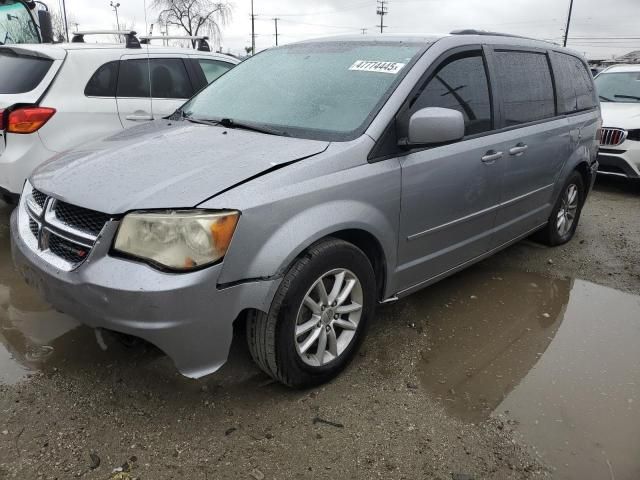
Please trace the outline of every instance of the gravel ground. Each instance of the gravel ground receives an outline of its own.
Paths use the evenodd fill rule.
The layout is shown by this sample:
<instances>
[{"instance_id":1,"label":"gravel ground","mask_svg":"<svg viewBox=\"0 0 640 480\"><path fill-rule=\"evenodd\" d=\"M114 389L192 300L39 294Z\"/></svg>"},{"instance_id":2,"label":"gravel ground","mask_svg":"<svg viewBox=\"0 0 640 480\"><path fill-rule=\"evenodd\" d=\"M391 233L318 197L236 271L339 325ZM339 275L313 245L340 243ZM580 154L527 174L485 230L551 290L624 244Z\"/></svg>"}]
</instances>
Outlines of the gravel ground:
<instances>
[{"instance_id":1,"label":"gravel ground","mask_svg":"<svg viewBox=\"0 0 640 480\"><path fill-rule=\"evenodd\" d=\"M126 348L114 343L106 353L97 349L87 328L78 329L66 335L64 342L56 346L58 358L20 384L0 387L0 478L171 479L287 479L291 478L392 479L550 478L550 470L525 446L516 441L510 424L495 418L478 424L465 423L448 415L418 380L419 354L431 341L425 314L416 314L415 304L432 292L427 289L399 303L381 308L359 355L341 377L323 387L306 391L292 391L272 382L252 365L242 338L236 340L229 363L218 373L196 382L177 375L170 362L149 347ZM576 239L568 245L550 250L527 240L474 267L472 272L529 271L556 277L577 277L632 293L640 293L640 191L623 181L600 181L586 207ZM447 280L454 287L463 272ZM436 288L433 294L445 296L446 288Z\"/></svg>"}]
</instances>

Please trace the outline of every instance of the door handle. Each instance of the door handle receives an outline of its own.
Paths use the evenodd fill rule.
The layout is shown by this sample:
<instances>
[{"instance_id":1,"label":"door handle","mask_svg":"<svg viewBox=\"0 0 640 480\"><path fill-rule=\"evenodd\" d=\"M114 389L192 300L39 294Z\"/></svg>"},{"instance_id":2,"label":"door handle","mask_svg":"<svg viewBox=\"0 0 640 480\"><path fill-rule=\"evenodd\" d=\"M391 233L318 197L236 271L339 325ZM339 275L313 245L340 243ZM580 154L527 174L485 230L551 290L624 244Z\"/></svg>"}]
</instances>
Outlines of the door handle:
<instances>
[{"instance_id":1,"label":"door handle","mask_svg":"<svg viewBox=\"0 0 640 480\"><path fill-rule=\"evenodd\" d=\"M126 120L135 121L149 121L153 120L153 116L152 116L148 114L131 114L133 115L129 115L125 116Z\"/></svg>"},{"instance_id":2,"label":"door handle","mask_svg":"<svg viewBox=\"0 0 640 480\"><path fill-rule=\"evenodd\" d=\"M525 144L520 143L514 147L513 147L509 150L509 154L515 156L519 156L523 154L528 148L529 147Z\"/></svg>"},{"instance_id":3,"label":"door handle","mask_svg":"<svg viewBox=\"0 0 640 480\"><path fill-rule=\"evenodd\" d=\"M481 158L482 162L488 164L495 162L497 160L501 159L503 156L503 152L498 152L491 150L490 150Z\"/></svg>"}]
</instances>

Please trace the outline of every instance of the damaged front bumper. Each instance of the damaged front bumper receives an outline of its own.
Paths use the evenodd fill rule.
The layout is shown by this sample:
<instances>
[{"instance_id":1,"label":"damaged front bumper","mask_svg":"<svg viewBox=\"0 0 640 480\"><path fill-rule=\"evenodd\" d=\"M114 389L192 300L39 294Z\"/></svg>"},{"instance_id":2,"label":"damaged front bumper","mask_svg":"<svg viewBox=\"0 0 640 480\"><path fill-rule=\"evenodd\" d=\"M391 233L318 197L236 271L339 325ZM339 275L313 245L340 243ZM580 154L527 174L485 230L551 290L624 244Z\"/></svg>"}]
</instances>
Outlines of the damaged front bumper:
<instances>
[{"instance_id":1,"label":"damaged front bumper","mask_svg":"<svg viewBox=\"0 0 640 480\"><path fill-rule=\"evenodd\" d=\"M28 283L38 290L45 299L56 308L76 318L82 323L95 328L102 328L139 337L157 346L171 358L179 371L187 377L198 378L216 371L226 362L233 335L233 323L245 309L268 310L280 280L275 279L242 283L222 289L218 288L217 281L223 266L219 264L196 272L177 274L161 272L147 265L109 255L110 241L117 228L116 221L108 224L86 261L73 271L62 271L44 259L41 252L32 248L21 236L28 235L19 229L18 223L23 212L18 207L11 217L12 252L15 265Z\"/></svg>"}]
</instances>

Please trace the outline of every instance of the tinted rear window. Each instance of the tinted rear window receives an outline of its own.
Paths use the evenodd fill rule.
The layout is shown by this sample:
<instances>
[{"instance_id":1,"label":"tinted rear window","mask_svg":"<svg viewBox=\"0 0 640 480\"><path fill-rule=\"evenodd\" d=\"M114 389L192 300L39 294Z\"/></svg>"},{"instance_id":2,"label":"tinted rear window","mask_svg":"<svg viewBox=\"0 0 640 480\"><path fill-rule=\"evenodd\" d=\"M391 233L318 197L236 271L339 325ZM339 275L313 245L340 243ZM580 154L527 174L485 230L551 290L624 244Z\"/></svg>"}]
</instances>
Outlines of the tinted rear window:
<instances>
[{"instance_id":1,"label":"tinted rear window","mask_svg":"<svg viewBox=\"0 0 640 480\"><path fill-rule=\"evenodd\" d=\"M558 95L559 113L569 113L589 109L595 107L597 103L595 96L595 89L593 83L591 74L579 58L566 54L556 53L554 60L554 73L556 81L556 87Z\"/></svg>"},{"instance_id":2,"label":"tinted rear window","mask_svg":"<svg viewBox=\"0 0 640 480\"><path fill-rule=\"evenodd\" d=\"M9 51L0 51L0 94L14 94L25 93L35 89L41 82L51 66L53 62L52 60L28 56L21 56Z\"/></svg>"},{"instance_id":3,"label":"tinted rear window","mask_svg":"<svg viewBox=\"0 0 640 480\"><path fill-rule=\"evenodd\" d=\"M119 61L113 61L100 66L92 76L85 89L85 96L110 97L115 97L119 67Z\"/></svg>"},{"instance_id":4,"label":"tinted rear window","mask_svg":"<svg viewBox=\"0 0 640 480\"><path fill-rule=\"evenodd\" d=\"M501 51L496 54L498 73L498 90L502 96L504 108L504 120L506 126L510 126L550 118L555 115L555 101L552 80L546 54L527 52Z\"/></svg>"}]
</instances>

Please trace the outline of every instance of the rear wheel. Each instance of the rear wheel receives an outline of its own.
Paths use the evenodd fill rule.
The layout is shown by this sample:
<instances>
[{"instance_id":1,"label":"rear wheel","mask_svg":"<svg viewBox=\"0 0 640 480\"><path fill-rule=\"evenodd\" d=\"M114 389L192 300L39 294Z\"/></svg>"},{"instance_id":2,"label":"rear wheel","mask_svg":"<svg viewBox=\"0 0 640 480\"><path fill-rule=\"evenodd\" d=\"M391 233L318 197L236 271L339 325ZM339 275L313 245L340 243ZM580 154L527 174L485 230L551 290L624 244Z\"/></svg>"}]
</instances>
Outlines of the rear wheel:
<instances>
[{"instance_id":1,"label":"rear wheel","mask_svg":"<svg viewBox=\"0 0 640 480\"><path fill-rule=\"evenodd\" d=\"M295 262L285 276L273 301L269 313L252 312L248 318L247 337L252 357L261 368L275 379L289 386L303 388L326 382L337 375L349 362L364 337L369 319L374 314L375 302L375 281L373 268L365 254L355 246L341 240L329 239L313 246Z\"/></svg>"},{"instance_id":2,"label":"rear wheel","mask_svg":"<svg viewBox=\"0 0 640 480\"><path fill-rule=\"evenodd\" d=\"M551 213L546 227L537 234L537 238L542 242L550 246L556 246L566 243L572 239L577 228L585 197L585 188L582 175L575 170L570 176L565 183L558 199Z\"/></svg>"}]
</instances>

